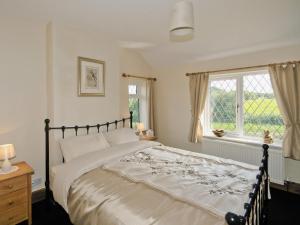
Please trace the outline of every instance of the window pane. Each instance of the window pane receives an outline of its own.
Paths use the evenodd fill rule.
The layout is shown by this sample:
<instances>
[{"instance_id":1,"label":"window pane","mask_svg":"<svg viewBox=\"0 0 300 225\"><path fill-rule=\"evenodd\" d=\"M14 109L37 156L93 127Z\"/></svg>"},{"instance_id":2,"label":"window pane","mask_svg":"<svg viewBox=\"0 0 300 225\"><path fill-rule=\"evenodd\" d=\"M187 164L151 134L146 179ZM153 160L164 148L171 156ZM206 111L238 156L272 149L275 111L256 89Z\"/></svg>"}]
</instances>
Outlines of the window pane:
<instances>
[{"instance_id":1,"label":"window pane","mask_svg":"<svg viewBox=\"0 0 300 225\"><path fill-rule=\"evenodd\" d=\"M228 79L226 80L215 80L211 82L210 89L210 124L212 129L223 129L227 131L232 131L236 130L236 79Z\"/></svg>"},{"instance_id":2,"label":"window pane","mask_svg":"<svg viewBox=\"0 0 300 225\"><path fill-rule=\"evenodd\" d=\"M276 139L282 139L284 130L283 122L275 99L270 79L269 74L265 74L249 75L243 77L244 93L244 135L249 136L263 137L263 130L269 130L272 136Z\"/></svg>"},{"instance_id":3,"label":"window pane","mask_svg":"<svg viewBox=\"0 0 300 225\"><path fill-rule=\"evenodd\" d=\"M135 126L136 123L140 122L139 106L139 99L137 98L129 98L129 111L132 111L133 113L133 125Z\"/></svg>"},{"instance_id":4,"label":"window pane","mask_svg":"<svg viewBox=\"0 0 300 225\"><path fill-rule=\"evenodd\" d=\"M129 95L136 95L137 93L137 86L135 85L128 85L128 91Z\"/></svg>"}]
</instances>

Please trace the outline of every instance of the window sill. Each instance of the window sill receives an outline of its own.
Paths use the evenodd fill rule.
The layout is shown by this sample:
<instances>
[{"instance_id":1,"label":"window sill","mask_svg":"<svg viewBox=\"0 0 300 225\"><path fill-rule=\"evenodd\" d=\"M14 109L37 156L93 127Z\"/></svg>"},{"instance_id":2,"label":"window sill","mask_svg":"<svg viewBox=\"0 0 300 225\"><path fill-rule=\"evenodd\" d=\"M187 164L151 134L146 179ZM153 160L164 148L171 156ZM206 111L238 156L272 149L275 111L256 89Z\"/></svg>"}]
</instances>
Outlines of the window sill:
<instances>
[{"instance_id":1,"label":"window sill","mask_svg":"<svg viewBox=\"0 0 300 225\"><path fill-rule=\"evenodd\" d=\"M206 139L221 141L225 142L234 143L245 144L255 146L262 146L263 143L261 141L257 140L252 140L243 138L235 137L231 137L227 136L219 137L214 136L214 135L207 134L203 136L205 140ZM268 144L272 149L276 149L281 150L282 148L282 143L281 143L275 142L277 143Z\"/></svg>"}]
</instances>

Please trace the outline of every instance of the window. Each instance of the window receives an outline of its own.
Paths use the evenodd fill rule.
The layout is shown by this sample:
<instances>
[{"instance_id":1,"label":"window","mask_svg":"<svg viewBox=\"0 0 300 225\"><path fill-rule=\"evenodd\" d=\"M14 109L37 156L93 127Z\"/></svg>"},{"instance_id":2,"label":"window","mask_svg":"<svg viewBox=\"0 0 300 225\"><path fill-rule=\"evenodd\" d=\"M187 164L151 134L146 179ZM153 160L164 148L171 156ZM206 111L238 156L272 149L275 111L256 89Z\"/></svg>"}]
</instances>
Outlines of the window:
<instances>
[{"instance_id":1,"label":"window","mask_svg":"<svg viewBox=\"0 0 300 225\"><path fill-rule=\"evenodd\" d=\"M213 129L224 129L228 136L234 136L242 138L258 139L262 139L264 130L269 130L275 141L282 140L283 136L284 128L283 122L274 96L272 87L268 71L256 71L246 73L222 75L223 76L211 76L209 83L209 87L208 100L206 104L205 116L205 122L206 132L209 133Z\"/></svg>"},{"instance_id":2,"label":"window","mask_svg":"<svg viewBox=\"0 0 300 225\"><path fill-rule=\"evenodd\" d=\"M138 86L136 85L128 85L129 103L129 111L132 111L133 113L133 124L135 127L136 123L140 122L140 96L138 94Z\"/></svg>"},{"instance_id":3,"label":"window","mask_svg":"<svg viewBox=\"0 0 300 225\"><path fill-rule=\"evenodd\" d=\"M145 129L148 129L148 110L147 97L147 93L146 80L142 79L131 79L129 80L128 89L128 97L129 95L128 102L129 110L133 112L133 127L135 128L137 123L143 123L145 127Z\"/></svg>"}]
</instances>

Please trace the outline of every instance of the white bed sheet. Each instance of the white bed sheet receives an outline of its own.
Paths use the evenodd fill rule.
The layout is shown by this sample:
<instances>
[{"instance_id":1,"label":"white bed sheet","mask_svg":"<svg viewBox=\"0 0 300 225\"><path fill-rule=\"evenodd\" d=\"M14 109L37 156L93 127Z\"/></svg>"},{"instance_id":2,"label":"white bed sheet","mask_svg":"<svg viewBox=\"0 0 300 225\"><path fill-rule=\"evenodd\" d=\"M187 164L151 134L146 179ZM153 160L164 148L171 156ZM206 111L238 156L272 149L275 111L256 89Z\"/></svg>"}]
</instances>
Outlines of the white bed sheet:
<instances>
[{"instance_id":1,"label":"white bed sheet","mask_svg":"<svg viewBox=\"0 0 300 225\"><path fill-rule=\"evenodd\" d=\"M178 199L181 203L176 207L186 207L183 205L187 204L191 206L194 205L196 210L198 206L197 215L206 216L202 213L206 210L208 214L214 214L213 220L218 219L213 224L224 224L224 216L229 205L236 201L237 197L231 202L232 198L222 197L215 200L211 207L205 207L206 200L201 201L201 198L206 199L205 191L201 190L202 194L197 196L198 199L193 200L193 195L197 195L199 186L194 188L189 189L189 193L186 198L184 194L184 188L181 188L186 184L184 180L174 180L166 181L170 177L158 177L158 184L156 180L149 180L147 175L151 171L142 170L137 166L133 164L130 165L122 164L122 160L138 151L150 152L158 148L167 150L174 153L181 154L183 158L186 156L195 158L193 162L198 164L196 157L204 158L204 164L210 163L211 160L217 163L232 165L229 172L235 174L240 174L235 172L239 167L249 171L250 182L255 181L255 175L258 170L256 166L221 158L187 151L168 147L158 147L162 145L157 142L141 141L112 146L102 151L92 152L72 161L52 168L51 173L52 180L51 188L53 192L55 200L68 212L69 211L67 202L69 189L75 180L80 182L81 176L97 168L104 171L112 172L113 177L118 177L147 185L159 193L163 192L174 200L171 205L178 204ZM244 192L244 196L238 201L239 207L242 211L242 205L247 195ZM222 211L216 207L219 203L226 206ZM160 160L160 155L156 153L156 158ZM84 189L84 185L80 183L79 187ZM124 188L120 190L125 190L126 184L124 179ZM153 192L153 198L159 196ZM176 182L180 184L182 182L183 185L176 186ZM212 200L209 196L208 203ZM249 190L252 188L249 182ZM191 208L185 211L190 212ZM98 176L96 175L90 182ZM127 225L132 223L123 223ZM145 169L145 165L141 166ZM233 183L237 183L237 179ZM171 157L166 155L164 157ZM244 170L243 175L245 175Z\"/></svg>"},{"instance_id":2,"label":"white bed sheet","mask_svg":"<svg viewBox=\"0 0 300 225\"><path fill-rule=\"evenodd\" d=\"M57 202L68 212L67 202L68 194L70 187L74 180L75 180L83 174L103 165L107 161L138 150L147 148L149 147L161 145L161 144L157 142L147 141L139 141L135 142L131 142L110 147L104 150L100 151L91 152L84 155L69 162L56 166L52 168L52 180L51 188L55 201Z\"/></svg>"}]
</instances>

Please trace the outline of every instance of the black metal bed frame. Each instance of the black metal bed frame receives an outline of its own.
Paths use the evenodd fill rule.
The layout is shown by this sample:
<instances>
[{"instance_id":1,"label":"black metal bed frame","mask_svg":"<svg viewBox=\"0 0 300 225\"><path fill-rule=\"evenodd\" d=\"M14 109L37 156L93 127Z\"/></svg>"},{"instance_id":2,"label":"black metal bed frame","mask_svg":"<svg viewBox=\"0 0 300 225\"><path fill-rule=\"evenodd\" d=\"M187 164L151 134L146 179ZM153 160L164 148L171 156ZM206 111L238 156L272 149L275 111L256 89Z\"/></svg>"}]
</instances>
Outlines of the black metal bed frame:
<instances>
[{"instance_id":1,"label":"black metal bed frame","mask_svg":"<svg viewBox=\"0 0 300 225\"><path fill-rule=\"evenodd\" d=\"M225 215L225 219L229 225L266 225L268 216L268 199L269 185L268 162L269 156L268 152L269 146L266 144L262 145L263 151L263 157L261 161L261 165L259 168L259 172L256 177L256 182L257 183L253 184L252 190L249 194L248 202L244 204L244 215L238 215L234 213L229 212ZM118 123L122 122L124 128L126 120L130 120L130 128L132 128L132 118L133 120L132 112L130 112L130 117L121 119L122 120L116 120L112 122L107 122L102 124L81 126L70 126L50 127L50 120L45 118L45 145L46 175L45 182L46 196L46 200L48 203L55 202L52 196L52 193L50 189L50 184L49 171L50 167L49 162L49 134L50 130L62 130L62 138L65 138L65 130L75 130L75 134L77 137L79 129L86 129L88 135L91 128L97 128L97 132L99 133L101 127L106 127L107 132L110 125L114 124L116 130L118 127Z\"/></svg>"},{"instance_id":2,"label":"black metal bed frame","mask_svg":"<svg viewBox=\"0 0 300 225\"><path fill-rule=\"evenodd\" d=\"M100 124L93 125L79 126L78 125L72 126L68 126L50 127L50 119L45 119L45 160L46 162L45 167L46 165L45 172L46 170L45 179L45 194L46 200L49 204L50 202L54 203L53 197L50 188L50 177L49 173L50 165L49 161L50 161L49 151L50 147L49 138L49 134L51 130L61 130L63 139L65 136L65 131L68 130L74 130L77 137L78 133L78 129L86 129L87 134L89 134L90 129L93 128L97 128L97 132L99 133L101 127L106 127L106 130L109 131L109 126L114 124L116 129L118 128L118 124L122 122L123 127L125 127L125 124L126 120L130 120L130 128L134 127L133 126L133 113L134 112L130 111L130 117L117 120ZM64 163L64 158L63 161Z\"/></svg>"},{"instance_id":3,"label":"black metal bed frame","mask_svg":"<svg viewBox=\"0 0 300 225\"><path fill-rule=\"evenodd\" d=\"M252 187L252 191L249 193L249 197L248 202L244 203L244 215L239 215L229 212L225 216L226 221L230 225L246 225L244 224L251 225L266 225L268 222L268 216L269 184L269 180L268 165L269 155L268 151L269 147L266 143L262 145L263 151L263 157L261 161L261 164L259 168L259 172L256 177L256 183L254 183Z\"/></svg>"}]
</instances>

